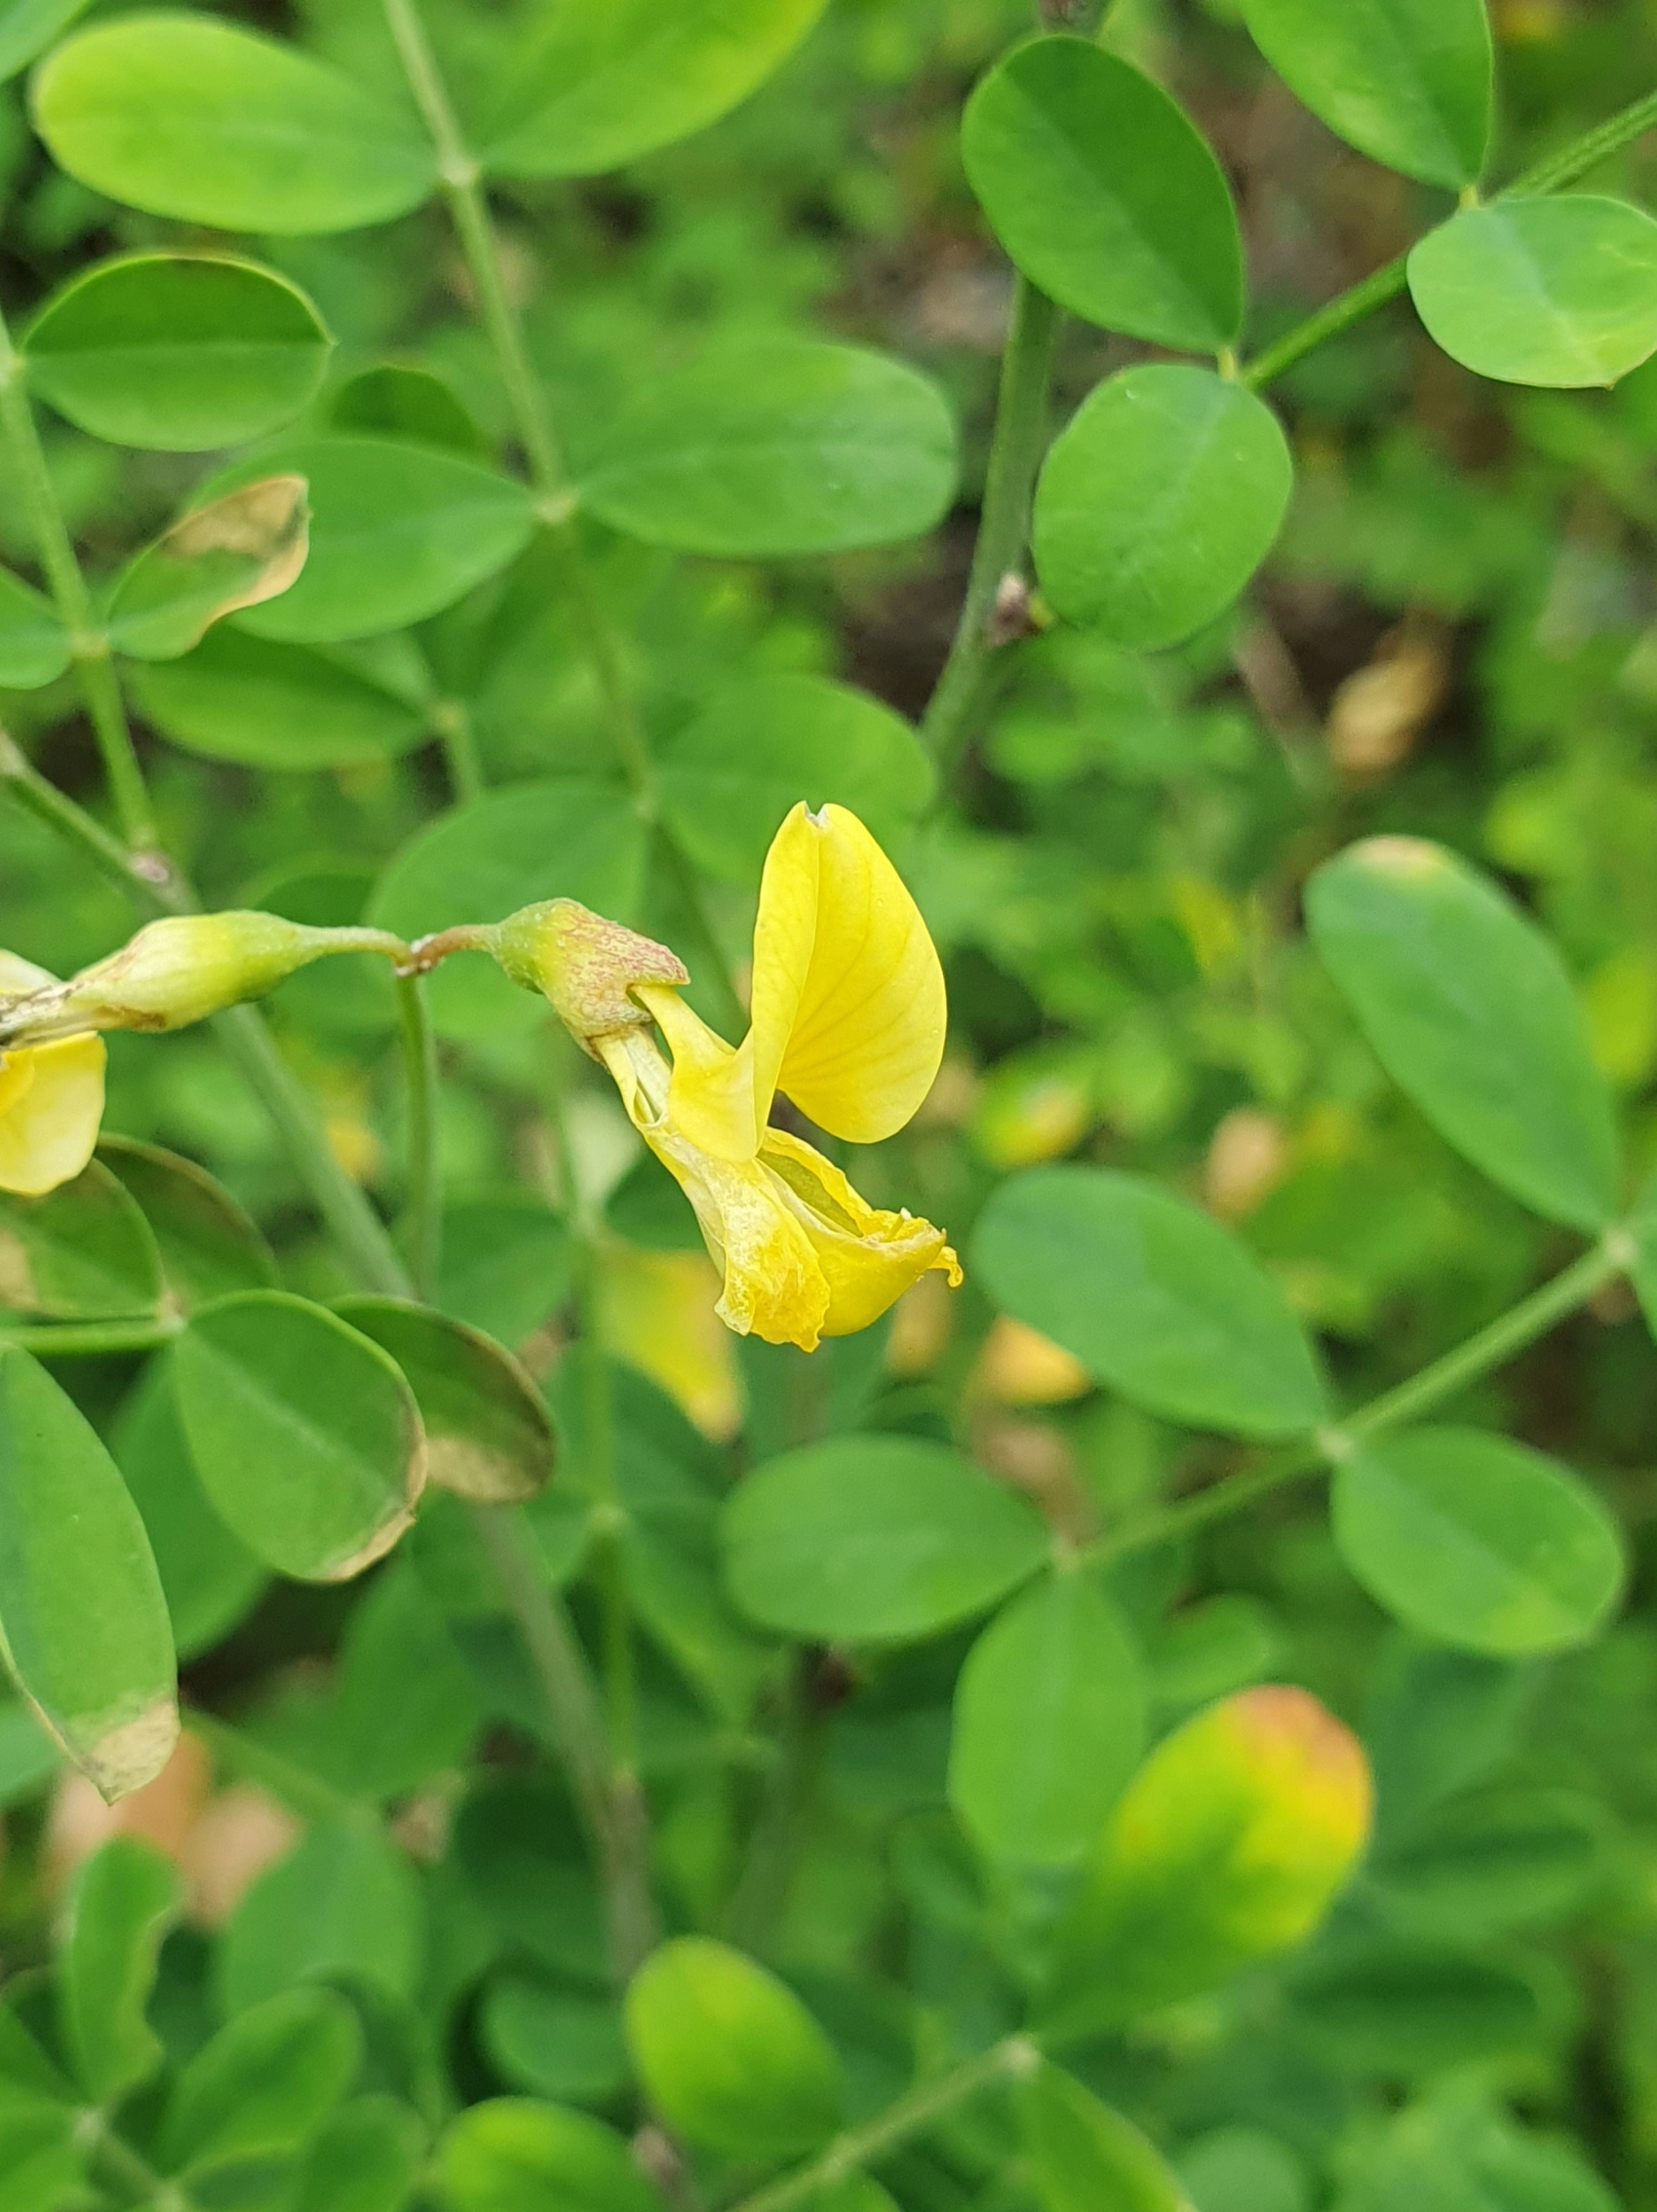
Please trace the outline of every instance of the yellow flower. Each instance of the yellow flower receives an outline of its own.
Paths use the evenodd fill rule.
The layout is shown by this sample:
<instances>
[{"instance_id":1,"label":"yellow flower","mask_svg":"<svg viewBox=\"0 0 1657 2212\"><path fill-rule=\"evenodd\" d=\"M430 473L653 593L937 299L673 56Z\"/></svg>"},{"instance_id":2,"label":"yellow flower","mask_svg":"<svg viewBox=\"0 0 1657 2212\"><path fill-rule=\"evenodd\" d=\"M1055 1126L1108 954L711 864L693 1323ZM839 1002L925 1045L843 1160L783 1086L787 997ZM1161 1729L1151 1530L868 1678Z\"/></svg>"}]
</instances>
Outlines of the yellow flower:
<instances>
[{"instance_id":1,"label":"yellow flower","mask_svg":"<svg viewBox=\"0 0 1657 2212\"><path fill-rule=\"evenodd\" d=\"M921 1275L937 1268L958 1284L962 1270L941 1230L907 1213L871 1208L831 1161L768 1119L779 1091L829 1133L853 1143L878 1143L906 1125L925 1097L939 1068L946 1034L946 993L937 955L912 898L879 845L854 815L832 804L815 816L800 804L781 827L767 858L755 929L751 1027L737 1048L708 1029L661 975L660 947L654 968L634 968L630 999L646 1008L672 1050L671 1068L643 1018L626 1026L583 1027L583 1040L612 1072L635 1126L687 1192L725 1284L716 1311L731 1329L813 1351L822 1335L849 1334L874 1323Z\"/></svg>"},{"instance_id":2,"label":"yellow flower","mask_svg":"<svg viewBox=\"0 0 1657 2212\"><path fill-rule=\"evenodd\" d=\"M99 1037L82 1035L0 1053L0 1190L22 1196L40 1196L78 1176L93 1156L103 1112L105 1050ZM54 977L14 954L0 952L0 1000L52 985Z\"/></svg>"}]
</instances>

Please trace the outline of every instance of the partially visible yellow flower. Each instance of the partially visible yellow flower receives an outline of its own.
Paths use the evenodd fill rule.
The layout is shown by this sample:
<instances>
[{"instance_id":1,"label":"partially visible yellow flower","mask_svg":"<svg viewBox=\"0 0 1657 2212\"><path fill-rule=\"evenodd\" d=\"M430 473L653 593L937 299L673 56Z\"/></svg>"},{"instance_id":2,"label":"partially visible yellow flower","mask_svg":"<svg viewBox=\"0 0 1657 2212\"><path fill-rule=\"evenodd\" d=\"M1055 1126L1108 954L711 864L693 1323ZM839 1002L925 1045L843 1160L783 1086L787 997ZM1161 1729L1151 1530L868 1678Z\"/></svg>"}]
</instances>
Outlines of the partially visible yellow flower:
<instances>
[{"instance_id":1,"label":"partially visible yellow flower","mask_svg":"<svg viewBox=\"0 0 1657 2212\"><path fill-rule=\"evenodd\" d=\"M599 1330L608 1349L631 1363L664 1389L696 1427L715 1442L728 1442L742 1424L743 1396L730 1339L715 1318L711 1301L717 1285L708 1258L699 1251L658 1251L607 1243L598 1255Z\"/></svg>"},{"instance_id":2,"label":"partially visible yellow flower","mask_svg":"<svg viewBox=\"0 0 1657 2212\"><path fill-rule=\"evenodd\" d=\"M98 1036L81 1035L0 1053L0 1190L22 1196L40 1196L74 1178L85 1168L95 1149L103 1113L105 1049ZM15 955L0 950L0 998L34 992L55 982L52 975Z\"/></svg>"},{"instance_id":3,"label":"partially visible yellow flower","mask_svg":"<svg viewBox=\"0 0 1657 2212\"><path fill-rule=\"evenodd\" d=\"M962 1273L942 1230L906 1212L871 1208L831 1161L768 1119L779 1091L830 1134L857 1144L883 1141L907 1124L927 1094L942 1059L947 1014L942 968L918 908L881 848L854 814L831 804L815 816L798 805L777 833L764 870L754 943L751 1030L736 1048L711 1031L678 995L686 974L664 950L607 924L601 988L570 966L570 946L583 941L564 902L499 926L508 971L548 991L567 1024L612 1072L635 1126L687 1192L725 1284L716 1311L731 1329L813 1351L822 1335L849 1334L876 1322L922 1274L940 1268L955 1284ZM652 1019L672 1051L671 1067L650 1027Z\"/></svg>"}]
</instances>

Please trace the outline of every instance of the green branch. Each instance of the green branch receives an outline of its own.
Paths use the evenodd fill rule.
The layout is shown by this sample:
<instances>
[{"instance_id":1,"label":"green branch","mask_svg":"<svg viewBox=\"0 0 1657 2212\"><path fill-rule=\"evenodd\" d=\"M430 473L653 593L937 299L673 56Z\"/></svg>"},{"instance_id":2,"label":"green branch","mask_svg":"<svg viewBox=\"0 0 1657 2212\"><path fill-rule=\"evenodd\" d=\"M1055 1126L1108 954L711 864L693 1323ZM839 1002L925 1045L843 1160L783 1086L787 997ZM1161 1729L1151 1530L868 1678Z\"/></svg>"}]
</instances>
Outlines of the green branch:
<instances>
[{"instance_id":1,"label":"green branch","mask_svg":"<svg viewBox=\"0 0 1657 2212\"><path fill-rule=\"evenodd\" d=\"M865 2168L988 2087L1027 2078L1041 2064L1040 2048L1032 2037L1020 2035L1007 2038L935 2081L912 2091L867 2124L839 2136L815 2160L740 2200L731 2212L791 2212L792 2207L809 2204L818 2194Z\"/></svg>"},{"instance_id":2,"label":"green branch","mask_svg":"<svg viewBox=\"0 0 1657 2212\"><path fill-rule=\"evenodd\" d=\"M129 849L148 852L156 844L154 817L106 639L103 635L51 477L26 388L24 363L0 316L0 433L9 460L12 479L26 515L59 618L67 636L83 697L100 750L116 812Z\"/></svg>"},{"instance_id":3,"label":"green branch","mask_svg":"<svg viewBox=\"0 0 1657 2212\"><path fill-rule=\"evenodd\" d=\"M969 738L988 672L1001 641L996 634L996 620L1005 580L1020 585L1035 482L1047 442L1050 374L1059 311L1051 300L1021 276L1016 280L1010 332L1003 362L997 412L978 533L965 600L950 653L922 721L922 736L945 773L956 765Z\"/></svg>"},{"instance_id":4,"label":"green branch","mask_svg":"<svg viewBox=\"0 0 1657 2212\"><path fill-rule=\"evenodd\" d=\"M1318 346L1342 334L1406 290L1408 254L1399 256L1301 322L1244 368L1241 380L1256 391L1279 378ZM1576 180L1657 124L1657 93L1646 95L1515 179L1497 198L1531 196L1557 191Z\"/></svg>"},{"instance_id":5,"label":"green branch","mask_svg":"<svg viewBox=\"0 0 1657 2212\"><path fill-rule=\"evenodd\" d=\"M409 1266L421 1298L434 1296L441 1252L441 1179L438 1141L438 1059L422 976L399 973L397 980L401 1040L405 1072L408 1167L403 1239Z\"/></svg>"},{"instance_id":6,"label":"green branch","mask_svg":"<svg viewBox=\"0 0 1657 2212\"><path fill-rule=\"evenodd\" d=\"M1095 1566L1194 1532L1230 1517L1283 1486L1327 1471L1367 1440L1426 1413L1506 1362L1589 1302L1600 1288L1628 1271L1634 1253L1628 1231L1615 1228L1577 1261L1518 1305L1418 1373L1273 1461L1232 1476L1193 1495L1175 1501L1128 1528L1094 1541L1082 1556Z\"/></svg>"}]
</instances>

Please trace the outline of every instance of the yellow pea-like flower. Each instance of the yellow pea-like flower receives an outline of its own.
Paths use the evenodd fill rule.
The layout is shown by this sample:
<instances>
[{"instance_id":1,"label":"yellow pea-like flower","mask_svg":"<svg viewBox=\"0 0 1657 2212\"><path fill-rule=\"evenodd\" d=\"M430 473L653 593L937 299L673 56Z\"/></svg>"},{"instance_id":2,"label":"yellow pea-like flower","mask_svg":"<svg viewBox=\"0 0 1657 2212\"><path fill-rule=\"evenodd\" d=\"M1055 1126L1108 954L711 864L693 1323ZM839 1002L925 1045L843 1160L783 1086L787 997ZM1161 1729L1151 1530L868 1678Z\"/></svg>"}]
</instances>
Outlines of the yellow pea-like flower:
<instances>
[{"instance_id":1,"label":"yellow pea-like flower","mask_svg":"<svg viewBox=\"0 0 1657 2212\"><path fill-rule=\"evenodd\" d=\"M104 1106L105 1049L98 1036L80 1035L0 1052L0 1190L22 1196L40 1196L74 1178L89 1163L97 1142ZM15 955L0 950L0 999L34 992L54 983L52 975Z\"/></svg>"},{"instance_id":2,"label":"yellow pea-like flower","mask_svg":"<svg viewBox=\"0 0 1657 2212\"><path fill-rule=\"evenodd\" d=\"M769 1124L779 1091L828 1133L854 1143L878 1142L903 1127L927 1094L942 1059L948 1011L941 967L920 912L886 853L855 815L833 804L814 815L800 804L779 829L765 865L754 943L751 1029L735 1048L706 1026L678 994L687 974L667 950L560 901L481 933L516 979L547 992L573 1034L610 1069L636 1128L687 1192L724 1284L716 1311L732 1330L813 1351L822 1336L851 1333L873 1323L922 1275L938 1268L956 1285L962 1271L942 1230L906 1212L871 1207L837 1166L805 1141Z\"/></svg>"}]
</instances>

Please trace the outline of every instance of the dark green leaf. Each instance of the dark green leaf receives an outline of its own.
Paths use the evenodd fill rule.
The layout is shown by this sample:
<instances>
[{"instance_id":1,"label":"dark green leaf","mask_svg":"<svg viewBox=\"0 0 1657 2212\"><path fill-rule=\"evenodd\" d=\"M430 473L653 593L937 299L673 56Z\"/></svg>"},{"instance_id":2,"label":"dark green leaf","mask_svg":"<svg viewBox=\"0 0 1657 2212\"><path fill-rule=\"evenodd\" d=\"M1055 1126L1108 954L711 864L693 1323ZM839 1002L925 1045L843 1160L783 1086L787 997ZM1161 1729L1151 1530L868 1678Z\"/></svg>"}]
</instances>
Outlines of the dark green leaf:
<instances>
[{"instance_id":1,"label":"dark green leaf","mask_svg":"<svg viewBox=\"0 0 1657 2212\"><path fill-rule=\"evenodd\" d=\"M286 234L324 233L386 221L421 204L436 183L436 154L411 116L372 98L338 72L295 49L200 14L149 14L96 25L59 46L35 74L31 93L35 124L60 167L97 191L146 212L221 229Z\"/></svg>"},{"instance_id":2,"label":"dark green leaf","mask_svg":"<svg viewBox=\"0 0 1657 2212\"><path fill-rule=\"evenodd\" d=\"M102 1137L99 1155L143 1212L160 1253L166 1295L182 1313L237 1290L273 1286L276 1279L275 1260L260 1231L231 1194L195 1163L158 1147L129 1137Z\"/></svg>"},{"instance_id":3,"label":"dark green leaf","mask_svg":"<svg viewBox=\"0 0 1657 2212\"><path fill-rule=\"evenodd\" d=\"M0 1347L0 1635L9 1671L57 1740L110 1799L152 1780L171 1755L178 1731L175 1663L165 1598L138 1513L103 1444L63 1392L26 1353Z\"/></svg>"},{"instance_id":4,"label":"dark green leaf","mask_svg":"<svg viewBox=\"0 0 1657 2212\"><path fill-rule=\"evenodd\" d=\"M328 1990L300 1988L278 1995L239 2014L194 2056L173 2091L162 2131L161 2150L167 2171L197 2176L225 2166L271 2157L297 2150L338 2102L353 2077L361 2056L362 2038L356 2016L344 2000Z\"/></svg>"},{"instance_id":5,"label":"dark green leaf","mask_svg":"<svg viewBox=\"0 0 1657 2212\"><path fill-rule=\"evenodd\" d=\"M677 550L736 558L804 556L879 545L923 534L938 522L954 494L958 467L954 422L941 393L920 373L888 356L852 347L799 339L768 339L716 348L622 412L580 474L583 503L613 528Z\"/></svg>"},{"instance_id":6,"label":"dark green leaf","mask_svg":"<svg viewBox=\"0 0 1657 2212\"><path fill-rule=\"evenodd\" d=\"M22 345L32 387L78 427L114 444L172 452L200 451L235 445L271 431L297 415L316 394L333 342L316 310L298 288L274 272L244 261L201 256L139 255L99 264L59 287L30 324Z\"/></svg>"},{"instance_id":7,"label":"dark green leaf","mask_svg":"<svg viewBox=\"0 0 1657 2212\"><path fill-rule=\"evenodd\" d=\"M982 1611L1036 1571L1048 1552L1046 1527L1029 1502L944 1445L904 1438L849 1437L801 1448L760 1468L741 1482L722 1515L722 1539L729 1584L741 1608L761 1624L798 1637L838 1640L917 1639Z\"/></svg>"},{"instance_id":8,"label":"dark green leaf","mask_svg":"<svg viewBox=\"0 0 1657 2212\"><path fill-rule=\"evenodd\" d=\"M1292 2004L1320 2048L1333 2063L1356 2072L1414 2075L1523 2051L1535 2043L1542 2022L1537 1993L1523 1975L1508 1965L1462 1947L1378 1937L1332 1946L1294 1970L1288 1980Z\"/></svg>"},{"instance_id":9,"label":"dark green leaf","mask_svg":"<svg viewBox=\"0 0 1657 2212\"><path fill-rule=\"evenodd\" d=\"M1003 1185L981 1216L974 1246L975 1265L992 1297L1006 1310L1065 1347L1101 1381L1150 1409L1190 1424L1263 1438L1314 1430L1326 1413L1323 1390L1311 1348L1277 1286L1228 1231L1170 1191L1138 1177L1080 1165L1037 1168Z\"/></svg>"},{"instance_id":10,"label":"dark green leaf","mask_svg":"<svg viewBox=\"0 0 1657 2212\"><path fill-rule=\"evenodd\" d=\"M1495 885L1444 849L1414 839L1385 837L1352 847L1317 871L1307 889L1307 918L1313 940L1387 1070L1446 1138L1493 1180L1544 1215L1589 1231L1605 1227L1617 1205L1619 1182L1618 1147L1610 1093L1593 1059L1586 1020L1557 950Z\"/></svg>"},{"instance_id":11,"label":"dark green leaf","mask_svg":"<svg viewBox=\"0 0 1657 2212\"><path fill-rule=\"evenodd\" d=\"M541 1395L516 1361L484 1333L414 1304L385 1298L354 1297L335 1302L335 1311L394 1358L414 1395L427 1441L427 1480L476 1503L520 1503L539 1492L551 1478L554 1456L553 1429Z\"/></svg>"},{"instance_id":12,"label":"dark green leaf","mask_svg":"<svg viewBox=\"0 0 1657 2212\"><path fill-rule=\"evenodd\" d=\"M1422 1428L1366 1443L1337 1468L1332 1500L1335 1538L1348 1566L1368 1591L1399 1617L1440 1642L1499 1655L1543 1653L1584 1642L1603 1623L1621 1594L1625 1570L1620 1530L1600 1503L1567 1468L1511 1440L1470 1429Z\"/></svg>"},{"instance_id":13,"label":"dark green leaf","mask_svg":"<svg viewBox=\"0 0 1657 2212\"><path fill-rule=\"evenodd\" d=\"M1045 38L1024 45L994 68L969 100L963 123L963 153L969 178L1000 239L1021 270L1062 305L1095 324L1182 350L1213 353L1236 342L1243 311L1243 273L1237 220L1225 178L1211 150L1172 99L1122 59L1079 38Z\"/></svg>"},{"instance_id":14,"label":"dark green leaf","mask_svg":"<svg viewBox=\"0 0 1657 2212\"><path fill-rule=\"evenodd\" d=\"M437 1303L442 1309L508 1346L519 1346L567 1299L572 1280L573 1248L564 1222L541 1202L522 1192L495 1199L460 1202L445 1210Z\"/></svg>"},{"instance_id":15,"label":"dark green leaf","mask_svg":"<svg viewBox=\"0 0 1657 2212\"><path fill-rule=\"evenodd\" d=\"M392 1360L374 1343L326 1310L285 1293L262 1291L234 1295L197 1313L174 1351L179 1411L194 1463L208 1495L228 1525L268 1564L304 1579L347 1579L383 1555L406 1529L424 1481L425 1452L416 1401Z\"/></svg>"},{"instance_id":16,"label":"dark green leaf","mask_svg":"<svg viewBox=\"0 0 1657 2212\"><path fill-rule=\"evenodd\" d=\"M398 363L362 371L334 392L329 412L330 427L338 433L423 443L478 459L490 458L489 442L447 381L426 370Z\"/></svg>"},{"instance_id":17,"label":"dark green leaf","mask_svg":"<svg viewBox=\"0 0 1657 2212\"><path fill-rule=\"evenodd\" d=\"M356 2098L338 2111L320 2131L301 2164L286 2212L407 2212L423 2161L425 2132L414 2113L386 2095Z\"/></svg>"},{"instance_id":18,"label":"dark green leaf","mask_svg":"<svg viewBox=\"0 0 1657 2212\"><path fill-rule=\"evenodd\" d=\"M604 2105L613 2099L626 2086L628 2064L619 2012L614 2003L513 1972L492 1983L484 2000L480 2022L482 2037L493 2064L509 2083L539 2096Z\"/></svg>"}]
</instances>

